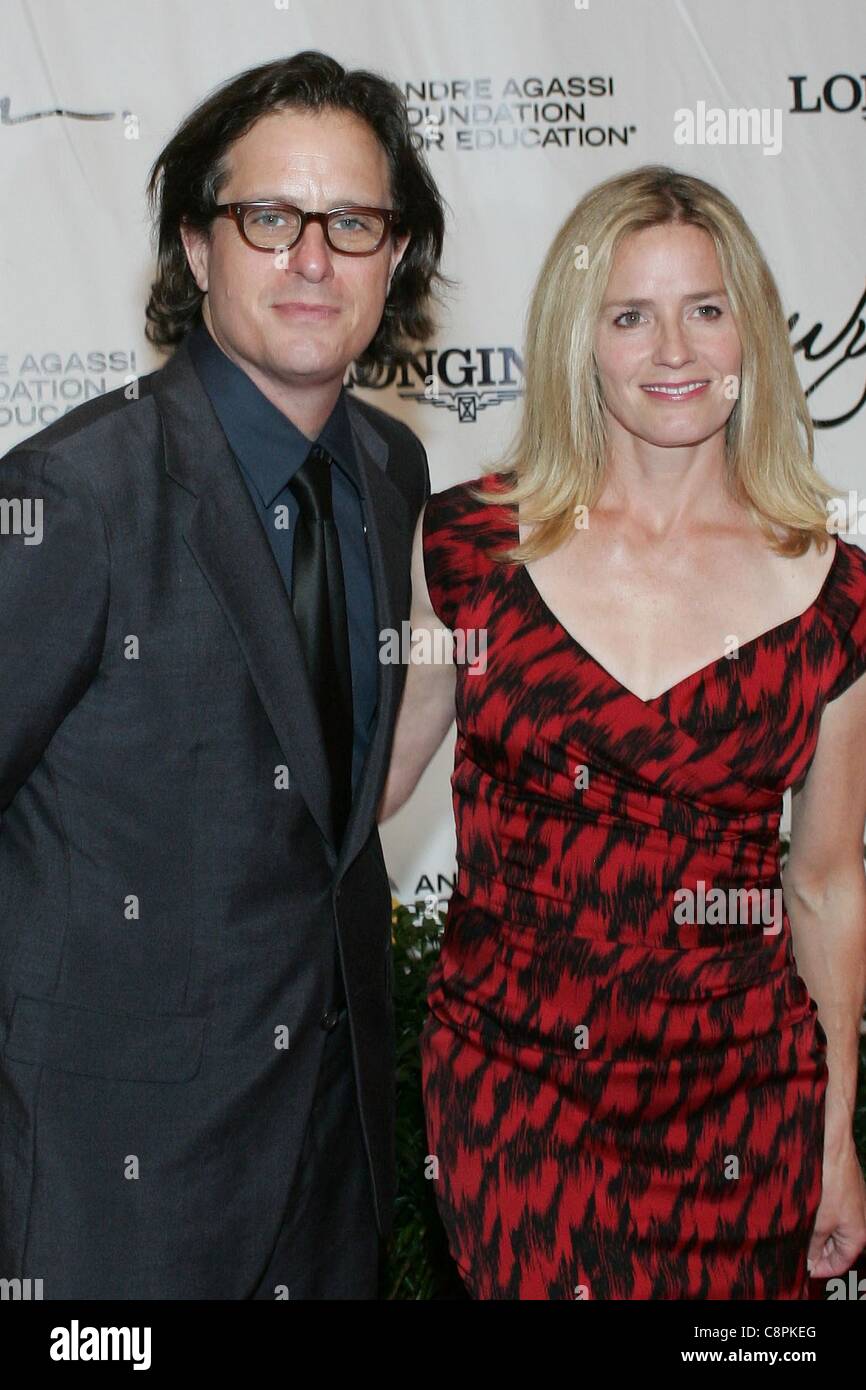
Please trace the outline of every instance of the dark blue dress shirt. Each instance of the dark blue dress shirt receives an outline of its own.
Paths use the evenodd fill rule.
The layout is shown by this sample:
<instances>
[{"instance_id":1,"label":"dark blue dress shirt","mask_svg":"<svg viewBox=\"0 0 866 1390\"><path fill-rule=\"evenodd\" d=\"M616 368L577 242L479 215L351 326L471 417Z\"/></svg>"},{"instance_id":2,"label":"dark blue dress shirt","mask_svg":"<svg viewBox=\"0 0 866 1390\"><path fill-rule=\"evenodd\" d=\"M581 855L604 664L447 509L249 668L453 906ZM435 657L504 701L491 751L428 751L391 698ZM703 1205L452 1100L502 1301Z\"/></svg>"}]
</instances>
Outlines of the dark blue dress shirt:
<instances>
[{"instance_id":1,"label":"dark blue dress shirt","mask_svg":"<svg viewBox=\"0 0 866 1390\"><path fill-rule=\"evenodd\" d=\"M208 395L245 480L269 540L290 599L292 590L293 539L299 508L287 484L306 459L315 442L328 451L338 467L332 469L333 510L339 540L346 596L353 702L352 786L355 791L373 731L377 704L378 650L374 596L363 512L359 469L343 389L317 440L311 441L261 392L248 375L229 358L216 343L200 315L186 339L196 371Z\"/></svg>"}]
</instances>

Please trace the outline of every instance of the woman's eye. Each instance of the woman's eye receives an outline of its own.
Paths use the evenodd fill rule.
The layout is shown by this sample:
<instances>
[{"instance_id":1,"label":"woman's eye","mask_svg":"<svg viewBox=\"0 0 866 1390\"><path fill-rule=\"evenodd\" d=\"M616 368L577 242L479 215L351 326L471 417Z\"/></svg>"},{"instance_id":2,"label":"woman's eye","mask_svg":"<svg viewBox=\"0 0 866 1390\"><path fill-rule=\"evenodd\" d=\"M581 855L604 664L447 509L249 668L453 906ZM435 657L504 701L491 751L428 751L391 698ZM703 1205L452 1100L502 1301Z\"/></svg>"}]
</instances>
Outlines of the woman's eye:
<instances>
[{"instance_id":1,"label":"woman's eye","mask_svg":"<svg viewBox=\"0 0 866 1390\"><path fill-rule=\"evenodd\" d=\"M634 321L640 319L640 312L636 310L630 310L622 312L614 321L614 325L628 327L634 325ZM697 306L699 316L704 318L708 321L722 316L722 310L717 306L709 304L706 304ZM704 310L710 310L709 316L703 313ZM623 324L623 320L632 320Z\"/></svg>"}]
</instances>

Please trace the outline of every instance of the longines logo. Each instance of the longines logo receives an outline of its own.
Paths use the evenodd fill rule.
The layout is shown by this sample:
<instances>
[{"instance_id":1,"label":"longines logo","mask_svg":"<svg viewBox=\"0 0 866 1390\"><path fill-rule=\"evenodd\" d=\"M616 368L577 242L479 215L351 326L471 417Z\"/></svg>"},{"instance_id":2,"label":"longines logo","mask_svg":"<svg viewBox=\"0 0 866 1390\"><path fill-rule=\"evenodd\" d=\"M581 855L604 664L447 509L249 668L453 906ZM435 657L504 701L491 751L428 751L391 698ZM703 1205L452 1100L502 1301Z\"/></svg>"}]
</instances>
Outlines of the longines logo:
<instances>
[{"instance_id":1,"label":"longines logo","mask_svg":"<svg viewBox=\"0 0 866 1390\"><path fill-rule=\"evenodd\" d=\"M790 110L791 114L816 114L827 110L840 114L848 114L858 109L862 118L866 120L866 74L856 76L848 73L836 73L829 77L821 84L807 75L789 76L789 82L793 85L794 103Z\"/></svg>"},{"instance_id":2,"label":"longines logo","mask_svg":"<svg viewBox=\"0 0 866 1390\"><path fill-rule=\"evenodd\" d=\"M448 347L436 350L428 348L423 355L413 357L410 363L400 367L384 369L365 385L381 390L393 387L401 398L455 412L460 423L474 423L480 411L514 401L523 394L523 362L513 346L497 347ZM348 384L354 387L356 379L350 376Z\"/></svg>"}]
</instances>

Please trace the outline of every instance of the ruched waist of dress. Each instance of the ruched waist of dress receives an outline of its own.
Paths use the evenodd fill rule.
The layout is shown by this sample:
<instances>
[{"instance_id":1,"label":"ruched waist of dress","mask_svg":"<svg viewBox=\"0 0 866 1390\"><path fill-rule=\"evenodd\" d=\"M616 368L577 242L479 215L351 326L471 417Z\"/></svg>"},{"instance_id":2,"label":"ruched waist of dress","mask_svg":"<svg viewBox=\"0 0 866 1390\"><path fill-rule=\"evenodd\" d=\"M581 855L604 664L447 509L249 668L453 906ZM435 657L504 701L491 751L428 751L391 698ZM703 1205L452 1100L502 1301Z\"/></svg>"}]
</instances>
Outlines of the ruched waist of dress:
<instances>
[{"instance_id":1,"label":"ruched waist of dress","mask_svg":"<svg viewBox=\"0 0 866 1390\"><path fill-rule=\"evenodd\" d=\"M616 782L595 770L592 782L579 792L573 788L568 777L547 768L538 768L526 786L517 785L463 757L455 768L451 781L454 811L458 830L464 819L470 826L477 814L518 834L533 835L546 826L548 834L570 836L581 833L583 827L622 836L643 836L654 831L665 837L667 843L676 840L718 845L746 842L756 848L777 848L782 809L782 796L775 798L769 811L762 793L754 807L731 808L721 798L717 804L676 793L676 788L662 783L653 787L637 776L630 783L624 772Z\"/></svg>"},{"instance_id":2,"label":"ruched waist of dress","mask_svg":"<svg viewBox=\"0 0 866 1390\"><path fill-rule=\"evenodd\" d=\"M722 883L719 878L696 878L684 871L681 886L670 883L657 892L646 889L636 894L631 876L623 883L606 883L603 865L567 888L536 875L530 884L526 879L509 877L506 868L486 869L458 856L456 890L451 909L478 909L509 928L595 939L606 944L640 945L658 950L720 952L724 957L760 954L763 968L780 968L790 950L790 924L779 881L764 884Z\"/></svg>"}]
</instances>

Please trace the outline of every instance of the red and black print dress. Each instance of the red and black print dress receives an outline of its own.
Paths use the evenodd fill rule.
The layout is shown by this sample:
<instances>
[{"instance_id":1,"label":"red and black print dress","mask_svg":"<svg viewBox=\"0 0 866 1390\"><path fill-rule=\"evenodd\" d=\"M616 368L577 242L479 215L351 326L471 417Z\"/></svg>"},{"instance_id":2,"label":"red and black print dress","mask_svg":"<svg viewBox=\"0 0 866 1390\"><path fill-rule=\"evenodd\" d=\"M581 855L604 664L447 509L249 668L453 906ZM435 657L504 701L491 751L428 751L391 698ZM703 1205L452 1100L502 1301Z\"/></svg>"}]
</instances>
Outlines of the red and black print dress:
<instances>
[{"instance_id":1,"label":"red and black print dress","mask_svg":"<svg viewBox=\"0 0 866 1390\"><path fill-rule=\"evenodd\" d=\"M485 557L483 548L517 543L517 509L495 503L496 475L484 476L491 503L477 503L461 483L427 502L423 529L426 578L434 610L450 629L486 629L486 670L457 667L454 791L458 869L420 1041L429 1154L437 1158L436 1196L452 1252L470 1293L478 1299L800 1299L808 1296L807 1249L820 1199L827 1039L794 958L787 912L767 913L781 887L778 835L783 791L802 782L814 753L823 707L866 670L866 552L840 538L820 594L810 607L646 701L627 690L569 635L545 604L524 567L501 567ZM736 888L769 890L738 911L676 910L678 890L693 889L698 904L702 885L733 902Z\"/></svg>"}]
</instances>

